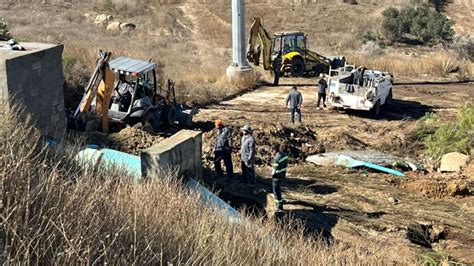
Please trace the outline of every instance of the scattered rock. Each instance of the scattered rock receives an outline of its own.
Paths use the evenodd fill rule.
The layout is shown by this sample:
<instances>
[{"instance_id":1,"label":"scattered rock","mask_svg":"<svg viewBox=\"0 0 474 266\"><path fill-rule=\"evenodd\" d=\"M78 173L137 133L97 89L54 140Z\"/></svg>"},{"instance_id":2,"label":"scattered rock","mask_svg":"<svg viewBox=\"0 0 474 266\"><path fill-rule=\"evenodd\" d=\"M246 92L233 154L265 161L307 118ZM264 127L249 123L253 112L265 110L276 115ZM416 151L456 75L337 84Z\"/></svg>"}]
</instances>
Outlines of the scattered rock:
<instances>
[{"instance_id":1,"label":"scattered rock","mask_svg":"<svg viewBox=\"0 0 474 266\"><path fill-rule=\"evenodd\" d=\"M123 30L127 30L129 31L134 30L136 29L136 25L133 23L129 22L125 22L120 24L120 28Z\"/></svg>"},{"instance_id":2,"label":"scattered rock","mask_svg":"<svg viewBox=\"0 0 474 266\"><path fill-rule=\"evenodd\" d=\"M436 242L440 240L440 239L444 239L447 233L447 227L443 225L432 225L432 226L429 231L430 234L429 237L431 241L432 242Z\"/></svg>"},{"instance_id":3,"label":"scattered rock","mask_svg":"<svg viewBox=\"0 0 474 266\"><path fill-rule=\"evenodd\" d=\"M120 22L112 22L108 24L107 29L107 30L112 31L120 31L121 28L120 27L121 23L120 25Z\"/></svg>"},{"instance_id":4,"label":"scattered rock","mask_svg":"<svg viewBox=\"0 0 474 266\"><path fill-rule=\"evenodd\" d=\"M335 160L336 158L332 156L328 157L324 156L324 154L320 154L316 155L308 156L306 159L306 161L312 163L316 165L325 166L333 165L335 164Z\"/></svg>"},{"instance_id":5,"label":"scattered rock","mask_svg":"<svg viewBox=\"0 0 474 266\"><path fill-rule=\"evenodd\" d=\"M113 20L113 16L104 14L101 14L99 15L95 18L94 23L100 25L104 25Z\"/></svg>"},{"instance_id":6,"label":"scattered rock","mask_svg":"<svg viewBox=\"0 0 474 266\"><path fill-rule=\"evenodd\" d=\"M474 180L474 160L472 160L467 166L463 168L463 172L465 176L473 180Z\"/></svg>"},{"instance_id":7,"label":"scattered rock","mask_svg":"<svg viewBox=\"0 0 474 266\"><path fill-rule=\"evenodd\" d=\"M446 190L448 195L453 197L458 196L467 196L471 194L469 188L469 183L465 182L451 182L447 184Z\"/></svg>"},{"instance_id":8,"label":"scattered rock","mask_svg":"<svg viewBox=\"0 0 474 266\"><path fill-rule=\"evenodd\" d=\"M393 203L398 203L399 201L399 200L393 197L389 197L388 200Z\"/></svg>"},{"instance_id":9,"label":"scattered rock","mask_svg":"<svg viewBox=\"0 0 474 266\"><path fill-rule=\"evenodd\" d=\"M454 152L443 155L441 160L441 164L438 170L441 172L456 172L460 171L462 167L466 165L470 157L466 155L461 153L455 152Z\"/></svg>"}]
</instances>

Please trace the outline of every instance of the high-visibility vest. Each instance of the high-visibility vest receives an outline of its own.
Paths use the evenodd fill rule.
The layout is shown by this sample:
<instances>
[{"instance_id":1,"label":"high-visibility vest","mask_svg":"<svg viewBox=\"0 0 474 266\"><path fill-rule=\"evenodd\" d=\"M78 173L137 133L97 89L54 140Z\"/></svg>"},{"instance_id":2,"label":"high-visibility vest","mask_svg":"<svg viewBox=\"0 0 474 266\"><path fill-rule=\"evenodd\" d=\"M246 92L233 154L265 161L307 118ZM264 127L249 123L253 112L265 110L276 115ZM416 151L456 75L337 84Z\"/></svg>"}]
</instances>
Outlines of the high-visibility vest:
<instances>
[{"instance_id":1,"label":"high-visibility vest","mask_svg":"<svg viewBox=\"0 0 474 266\"><path fill-rule=\"evenodd\" d=\"M282 152L279 152L275 157L272 162L272 167L275 171L275 173L276 177L280 178L284 178L286 175L286 173L288 165L288 155Z\"/></svg>"}]
</instances>

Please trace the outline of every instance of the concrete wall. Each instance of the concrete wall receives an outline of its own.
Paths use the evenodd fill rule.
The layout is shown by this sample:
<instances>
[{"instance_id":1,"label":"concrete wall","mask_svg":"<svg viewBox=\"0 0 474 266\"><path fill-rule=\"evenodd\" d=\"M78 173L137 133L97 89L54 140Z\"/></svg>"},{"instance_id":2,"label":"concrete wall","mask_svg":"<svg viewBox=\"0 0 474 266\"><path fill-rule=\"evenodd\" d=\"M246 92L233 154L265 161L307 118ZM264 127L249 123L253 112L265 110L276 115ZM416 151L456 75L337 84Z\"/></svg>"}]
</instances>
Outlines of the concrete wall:
<instances>
[{"instance_id":1,"label":"concrete wall","mask_svg":"<svg viewBox=\"0 0 474 266\"><path fill-rule=\"evenodd\" d=\"M142 172L145 177L154 175L159 176L162 171L177 170L180 177L184 175L194 177L198 179L202 179L202 131L182 130L169 138L146 150L141 153Z\"/></svg>"},{"instance_id":2,"label":"concrete wall","mask_svg":"<svg viewBox=\"0 0 474 266\"><path fill-rule=\"evenodd\" d=\"M66 131L66 120L64 108L64 103L63 86L64 82L62 64L62 57L63 45L35 43L20 43L25 47L26 51L12 51L0 50L0 100L5 101L12 100L12 104L17 104L25 108L26 114L31 115L31 120L34 126L41 130L42 134L46 136L58 139L64 135ZM0 42L1 45L5 44Z\"/></svg>"}]
</instances>

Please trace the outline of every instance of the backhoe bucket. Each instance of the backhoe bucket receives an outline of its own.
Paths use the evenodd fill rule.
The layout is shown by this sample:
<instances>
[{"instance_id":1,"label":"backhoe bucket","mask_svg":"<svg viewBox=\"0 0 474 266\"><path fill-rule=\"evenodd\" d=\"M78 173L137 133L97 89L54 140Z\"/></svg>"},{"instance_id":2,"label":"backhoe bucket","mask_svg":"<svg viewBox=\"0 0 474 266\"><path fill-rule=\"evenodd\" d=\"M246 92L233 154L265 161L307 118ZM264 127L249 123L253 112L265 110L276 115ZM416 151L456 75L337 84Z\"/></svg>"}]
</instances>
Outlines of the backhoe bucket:
<instances>
[{"instance_id":1,"label":"backhoe bucket","mask_svg":"<svg viewBox=\"0 0 474 266\"><path fill-rule=\"evenodd\" d=\"M192 119L196 111L195 107L190 107L186 105L178 104L174 107L176 107L176 122L177 122L179 126L186 127L191 127L193 123Z\"/></svg>"}]
</instances>

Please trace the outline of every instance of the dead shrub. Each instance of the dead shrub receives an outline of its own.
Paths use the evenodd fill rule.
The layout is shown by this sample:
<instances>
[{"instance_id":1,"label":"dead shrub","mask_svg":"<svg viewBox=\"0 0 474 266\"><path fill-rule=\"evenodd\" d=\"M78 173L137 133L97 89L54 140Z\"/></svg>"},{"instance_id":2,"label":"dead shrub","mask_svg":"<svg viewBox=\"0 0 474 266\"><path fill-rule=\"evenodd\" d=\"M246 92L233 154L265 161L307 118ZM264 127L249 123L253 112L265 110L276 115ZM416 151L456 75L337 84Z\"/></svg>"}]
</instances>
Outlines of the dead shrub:
<instances>
[{"instance_id":1,"label":"dead shrub","mask_svg":"<svg viewBox=\"0 0 474 266\"><path fill-rule=\"evenodd\" d=\"M397 77L413 78L428 77L432 79L440 78L444 78L453 73L458 73L457 77L470 75L470 70L471 64L458 59L455 55L445 52L437 52L428 56L417 57L393 54L389 54L373 57L369 57L354 55L348 55L349 62L353 62L358 65L363 65L367 67L392 73Z\"/></svg>"}]
</instances>

